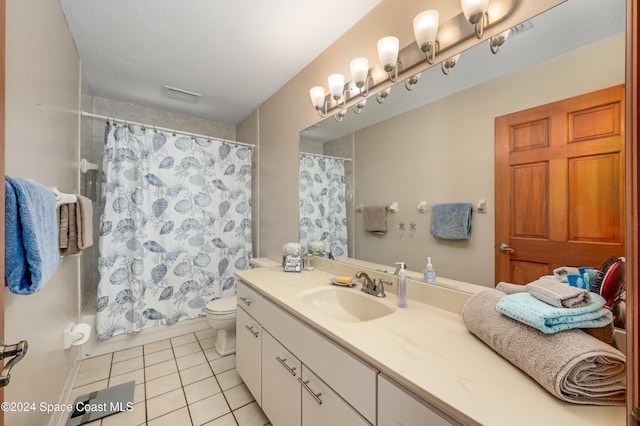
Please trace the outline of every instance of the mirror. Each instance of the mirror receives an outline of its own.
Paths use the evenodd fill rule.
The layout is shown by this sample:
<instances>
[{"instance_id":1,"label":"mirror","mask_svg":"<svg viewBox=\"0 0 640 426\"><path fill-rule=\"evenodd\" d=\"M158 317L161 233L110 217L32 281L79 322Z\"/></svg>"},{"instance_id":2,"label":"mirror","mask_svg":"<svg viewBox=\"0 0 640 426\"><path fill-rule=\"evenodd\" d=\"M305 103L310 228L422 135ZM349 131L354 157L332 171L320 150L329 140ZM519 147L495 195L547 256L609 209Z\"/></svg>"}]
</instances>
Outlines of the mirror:
<instances>
[{"instance_id":1,"label":"mirror","mask_svg":"<svg viewBox=\"0 0 640 426\"><path fill-rule=\"evenodd\" d=\"M404 81L393 86L387 100L380 105L371 95L360 115L349 110L341 123L330 117L300 133L300 152L347 158L344 179L344 217L339 218L346 226L346 250L341 256L379 264L393 273L395 261L405 261L409 269L421 276L427 257L431 257L438 276L490 287L494 287L494 225L496 218L494 212L494 118L499 116L623 83L625 75L625 1L617 0L604 3L597 0L569 0L517 26L496 55L492 54L486 41L462 53L456 65L445 76L438 63L422 73L413 91L406 91ZM424 200L427 207L437 203L470 202L475 204L486 199L487 213L473 212L471 239L462 241L435 240L430 234L430 213L418 211L417 205ZM364 232L362 213L356 212L356 206L388 205L397 202L399 212L387 214L387 232L383 235ZM301 237L321 222L304 223L306 212L301 211ZM332 248L332 231L323 232L310 238L326 240L325 248Z\"/></svg>"}]
</instances>

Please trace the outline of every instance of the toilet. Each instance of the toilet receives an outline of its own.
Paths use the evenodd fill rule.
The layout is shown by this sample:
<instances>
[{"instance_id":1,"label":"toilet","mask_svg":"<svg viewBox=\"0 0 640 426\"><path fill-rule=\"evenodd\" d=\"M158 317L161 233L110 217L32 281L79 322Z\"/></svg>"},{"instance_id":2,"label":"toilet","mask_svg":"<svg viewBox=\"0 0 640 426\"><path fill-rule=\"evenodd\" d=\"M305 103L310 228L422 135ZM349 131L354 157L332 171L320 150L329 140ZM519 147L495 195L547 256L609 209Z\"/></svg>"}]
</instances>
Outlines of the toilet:
<instances>
[{"instance_id":1,"label":"toilet","mask_svg":"<svg viewBox=\"0 0 640 426\"><path fill-rule=\"evenodd\" d=\"M206 321L211 328L218 330L215 344L215 348L218 353L223 356L235 353L236 343L236 319L237 295L231 296L213 300L207 303L205 307Z\"/></svg>"},{"instance_id":2,"label":"toilet","mask_svg":"<svg viewBox=\"0 0 640 426\"><path fill-rule=\"evenodd\" d=\"M206 321L211 328L218 330L215 344L215 348L218 353L223 356L235 353L236 343L236 319L237 297L238 296L235 295L209 301L205 306ZM250 260L251 267L256 268L274 266L278 266L279 263L267 258L254 258Z\"/></svg>"}]
</instances>

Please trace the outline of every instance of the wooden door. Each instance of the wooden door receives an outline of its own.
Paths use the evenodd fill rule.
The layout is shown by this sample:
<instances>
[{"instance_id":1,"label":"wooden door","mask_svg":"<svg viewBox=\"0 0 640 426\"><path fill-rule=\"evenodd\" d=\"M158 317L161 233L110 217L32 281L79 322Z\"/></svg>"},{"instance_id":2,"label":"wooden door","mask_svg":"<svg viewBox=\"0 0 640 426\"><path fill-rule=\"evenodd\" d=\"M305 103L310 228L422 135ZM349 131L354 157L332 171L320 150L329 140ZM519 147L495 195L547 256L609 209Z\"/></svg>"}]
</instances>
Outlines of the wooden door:
<instances>
[{"instance_id":1,"label":"wooden door","mask_svg":"<svg viewBox=\"0 0 640 426\"><path fill-rule=\"evenodd\" d=\"M495 118L496 257L496 282L503 281L520 284L525 284L551 272L558 266L600 266L609 256L623 256L625 252L625 108L624 84ZM500 245L507 245L506 250L500 250Z\"/></svg>"}]
</instances>

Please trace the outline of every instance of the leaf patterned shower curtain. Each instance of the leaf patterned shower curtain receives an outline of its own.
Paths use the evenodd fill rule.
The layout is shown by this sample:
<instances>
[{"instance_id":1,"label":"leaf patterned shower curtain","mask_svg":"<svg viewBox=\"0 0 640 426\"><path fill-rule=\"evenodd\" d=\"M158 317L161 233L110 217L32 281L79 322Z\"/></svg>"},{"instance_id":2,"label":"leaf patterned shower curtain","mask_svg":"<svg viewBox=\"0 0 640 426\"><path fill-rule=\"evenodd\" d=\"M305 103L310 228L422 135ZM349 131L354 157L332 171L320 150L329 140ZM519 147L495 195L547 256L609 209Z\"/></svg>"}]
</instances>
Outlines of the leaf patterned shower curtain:
<instances>
[{"instance_id":1,"label":"leaf patterned shower curtain","mask_svg":"<svg viewBox=\"0 0 640 426\"><path fill-rule=\"evenodd\" d=\"M234 271L248 268L251 256L251 148L202 138L184 136L145 129L136 125L107 125L104 158L99 246L99 266L100 278L97 297L97 336L103 340L122 333L136 333L148 327L204 316L204 306L209 301L235 292Z\"/></svg>"},{"instance_id":2,"label":"leaf patterned shower curtain","mask_svg":"<svg viewBox=\"0 0 640 426\"><path fill-rule=\"evenodd\" d=\"M345 171L344 160L335 158L327 158L310 154L301 153L299 167L299 236L301 246L307 251L309 241L317 240L325 242L325 250L330 250L333 256L338 257L348 256L347 240L346 193Z\"/></svg>"}]
</instances>

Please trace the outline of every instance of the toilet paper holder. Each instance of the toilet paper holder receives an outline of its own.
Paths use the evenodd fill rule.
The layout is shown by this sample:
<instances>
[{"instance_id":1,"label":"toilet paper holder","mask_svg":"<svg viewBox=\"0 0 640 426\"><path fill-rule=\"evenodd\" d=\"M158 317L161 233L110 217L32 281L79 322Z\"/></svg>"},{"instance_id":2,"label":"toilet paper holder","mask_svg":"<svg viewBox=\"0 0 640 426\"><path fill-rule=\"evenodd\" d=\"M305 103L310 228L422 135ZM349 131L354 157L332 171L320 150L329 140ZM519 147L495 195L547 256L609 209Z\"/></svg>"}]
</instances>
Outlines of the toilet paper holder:
<instances>
[{"instance_id":1,"label":"toilet paper holder","mask_svg":"<svg viewBox=\"0 0 640 426\"><path fill-rule=\"evenodd\" d=\"M69 322L64 329L64 350L69 349L72 345L77 346L81 345L85 343L89 340L91 333L91 325L84 323L76 324L72 322Z\"/></svg>"}]
</instances>

